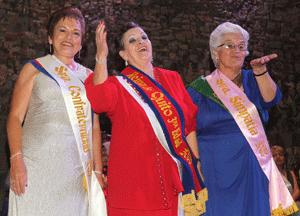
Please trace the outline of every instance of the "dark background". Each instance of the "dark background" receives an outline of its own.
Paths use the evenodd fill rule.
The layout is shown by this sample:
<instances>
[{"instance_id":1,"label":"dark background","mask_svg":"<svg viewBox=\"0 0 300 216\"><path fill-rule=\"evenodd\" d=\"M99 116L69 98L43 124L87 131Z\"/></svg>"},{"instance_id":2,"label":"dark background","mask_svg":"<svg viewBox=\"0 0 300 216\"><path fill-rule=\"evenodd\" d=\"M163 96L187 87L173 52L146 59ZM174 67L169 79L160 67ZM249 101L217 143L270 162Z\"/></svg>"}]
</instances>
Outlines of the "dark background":
<instances>
[{"instance_id":1,"label":"dark background","mask_svg":"<svg viewBox=\"0 0 300 216\"><path fill-rule=\"evenodd\" d=\"M208 42L210 33L222 22L229 21L240 25L250 33L249 55L246 59L245 68L249 68L249 63L252 59L273 53L278 53L278 58L269 63L268 68L271 75L279 85L284 97L279 104L270 110L270 118L267 128L270 145L278 144L287 148L289 155L288 165L291 167L300 157L300 60L300 53L299 49L300 39L300 1L284 0L186 0L113 0L84 1L74 0L61 1L55 0L0 0L0 173L3 181L9 168L7 153L6 118L8 114L13 87L23 63L26 60L43 56L49 52L45 26L50 14L58 9L68 5L77 6L85 16L87 27L87 40L82 49L80 62L91 69L95 67L95 56L94 32L99 21L104 20L107 26L110 54L108 58L108 65L110 76L118 73L115 68L113 38L116 31L121 25L128 21L135 21L144 29L150 38L153 47L154 65L165 68L178 71L186 85L202 74L207 75L214 69L210 58ZM110 134L109 120L103 116L101 116L102 129ZM0 206L3 200L5 188L2 183L0 199Z\"/></svg>"}]
</instances>

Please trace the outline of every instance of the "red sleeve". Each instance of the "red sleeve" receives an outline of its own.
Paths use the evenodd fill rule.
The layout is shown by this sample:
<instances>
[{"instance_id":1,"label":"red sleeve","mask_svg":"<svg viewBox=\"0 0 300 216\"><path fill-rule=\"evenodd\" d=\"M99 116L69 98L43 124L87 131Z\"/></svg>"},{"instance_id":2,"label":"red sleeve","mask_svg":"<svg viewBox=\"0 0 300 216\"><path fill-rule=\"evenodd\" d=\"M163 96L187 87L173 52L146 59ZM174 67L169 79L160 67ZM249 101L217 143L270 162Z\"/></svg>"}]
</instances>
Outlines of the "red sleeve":
<instances>
[{"instance_id":1,"label":"red sleeve","mask_svg":"<svg viewBox=\"0 0 300 216\"><path fill-rule=\"evenodd\" d=\"M187 91L179 74L175 71L171 71L159 68L157 68L160 74L162 85L166 90L176 101L181 108L183 112L185 119L185 135L187 135L191 132L196 130L196 116L198 112L198 108L193 102Z\"/></svg>"},{"instance_id":2,"label":"red sleeve","mask_svg":"<svg viewBox=\"0 0 300 216\"><path fill-rule=\"evenodd\" d=\"M91 74L85 81L85 85L87 97L91 104L92 109L97 113L110 112L114 110L118 97L117 91L117 87L114 81L115 77L108 77L106 81L103 83L98 85L94 85L92 84L93 80L93 74Z\"/></svg>"},{"instance_id":3,"label":"red sleeve","mask_svg":"<svg viewBox=\"0 0 300 216\"><path fill-rule=\"evenodd\" d=\"M177 73L176 72L177 77L177 81L180 88L182 92L182 96L183 104L185 104L187 108L186 110L183 110L185 118L185 135L187 136L190 132L195 131L196 131L196 126L197 122L196 121L196 116L198 112L198 108L193 102L185 87L183 82L179 74Z\"/></svg>"}]
</instances>

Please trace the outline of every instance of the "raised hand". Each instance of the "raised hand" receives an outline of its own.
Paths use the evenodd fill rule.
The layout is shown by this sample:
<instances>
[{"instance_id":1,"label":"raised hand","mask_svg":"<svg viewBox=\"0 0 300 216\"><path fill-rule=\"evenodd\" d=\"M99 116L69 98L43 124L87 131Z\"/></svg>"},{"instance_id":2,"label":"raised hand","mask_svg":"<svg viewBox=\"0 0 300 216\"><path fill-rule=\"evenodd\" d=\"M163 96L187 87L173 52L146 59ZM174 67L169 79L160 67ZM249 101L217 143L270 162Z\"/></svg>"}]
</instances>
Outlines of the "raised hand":
<instances>
[{"instance_id":1,"label":"raised hand","mask_svg":"<svg viewBox=\"0 0 300 216\"><path fill-rule=\"evenodd\" d=\"M96 30L95 34L96 44L97 48L96 61L93 78L93 85L103 84L102 83L108 78L107 65L108 47L106 37L107 37L107 33L105 30L105 26L104 22L100 22Z\"/></svg>"},{"instance_id":2,"label":"raised hand","mask_svg":"<svg viewBox=\"0 0 300 216\"><path fill-rule=\"evenodd\" d=\"M251 67L252 67L254 75L255 74L260 74L266 71L267 70L266 65L269 61L275 58L277 58L277 54L272 54L270 55L264 56L260 58L255 59L250 62Z\"/></svg>"},{"instance_id":3,"label":"raised hand","mask_svg":"<svg viewBox=\"0 0 300 216\"><path fill-rule=\"evenodd\" d=\"M106 39L107 35L107 31L106 33L105 28L106 27L104 22L100 22L96 30L96 34L95 36L97 48L97 59L102 62L106 61L106 60L108 53L108 48Z\"/></svg>"}]
</instances>

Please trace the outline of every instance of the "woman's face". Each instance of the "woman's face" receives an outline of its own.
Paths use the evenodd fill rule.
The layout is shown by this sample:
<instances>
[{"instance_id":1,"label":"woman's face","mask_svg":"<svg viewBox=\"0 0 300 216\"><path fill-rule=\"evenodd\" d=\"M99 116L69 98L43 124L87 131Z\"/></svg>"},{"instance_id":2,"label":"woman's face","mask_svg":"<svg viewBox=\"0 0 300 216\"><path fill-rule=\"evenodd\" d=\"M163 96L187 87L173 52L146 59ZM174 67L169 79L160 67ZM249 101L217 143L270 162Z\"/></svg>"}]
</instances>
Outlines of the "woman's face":
<instances>
[{"instance_id":1,"label":"woman's face","mask_svg":"<svg viewBox=\"0 0 300 216\"><path fill-rule=\"evenodd\" d=\"M49 43L53 45L53 54L57 57L64 57L73 58L78 51L82 48L81 43L82 39L82 35L81 26L80 22L73 18L66 17L66 18L60 20L56 25L54 29L53 36L53 38L48 37Z\"/></svg>"},{"instance_id":2,"label":"woman's face","mask_svg":"<svg viewBox=\"0 0 300 216\"><path fill-rule=\"evenodd\" d=\"M280 147L276 147L278 148L272 149L272 154L275 162L277 166L283 166L285 162L284 152L282 148Z\"/></svg>"},{"instance_id":3,"label":"woman's face","mask_svg":"<svg viewBox=\"0 0 300 216\"><path fill-rule=\"evenodd\" d=\"M152 57L152 47L151 42L148 38L147 34L141 29L141 28L138 27L130 29L123 36L124 49L119 52L120 56L125 60L127 60L130 64L134 66L146 64L147 62L151 61Z\"/></svg>"},{"instance_id":4,"label":"woman's face","mask_svg":"<svg viewBox=\"0 0 300 216\"><path fill-rule=\"evenodd\" d=\"M238 33L228 33L224 35L222 43L220 45L226 43L233 44L236 46L232 49L228 49L228 45L226 49L226 45L220 46L219 51L215 50L214 49L214 54L218 60L219 64L219 68L221 71L224 70L232 69L234 70L242 68L246 54L246 50L240 50L238 45L246 44L246 42L242 35Z\"/></svg>"}]
</instances>

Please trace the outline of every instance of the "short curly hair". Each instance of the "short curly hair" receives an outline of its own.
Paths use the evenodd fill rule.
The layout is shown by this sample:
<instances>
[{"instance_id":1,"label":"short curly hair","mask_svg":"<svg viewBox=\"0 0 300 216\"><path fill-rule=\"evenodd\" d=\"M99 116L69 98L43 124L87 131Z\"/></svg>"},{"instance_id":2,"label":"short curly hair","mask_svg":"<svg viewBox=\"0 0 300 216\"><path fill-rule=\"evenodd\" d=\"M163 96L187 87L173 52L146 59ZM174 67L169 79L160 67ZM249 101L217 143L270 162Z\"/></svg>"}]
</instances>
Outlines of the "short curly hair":
<instances>
[{"instance_id":1,"label":"short curly hair","mask_svg":"<svg viewBox=\"0 0 300 216\"><path fill-rule=\"evenodd\" d=\"M213 52L213 50L217 50L219 49L218 46L222 43L224 35L228 33L237 33L242 35L245 40L247 46L248 46L249 34L247 31L240 26L236 24L234 24L230 22L226 22L221 24L211 33L209 42L211 57L214 63L216 68L219 66L218 61L215 56ZM246 55L250 54L249 53L248 49L246 52Z\"/></svg>"}]
</instances>

